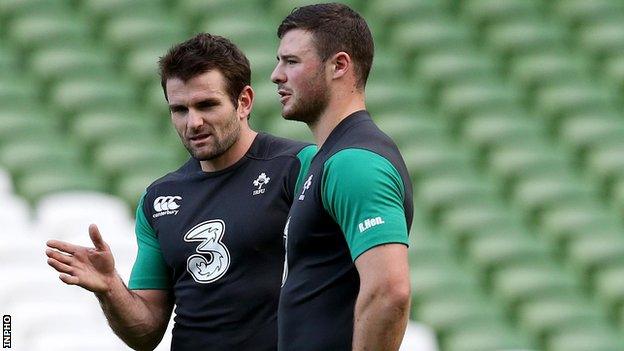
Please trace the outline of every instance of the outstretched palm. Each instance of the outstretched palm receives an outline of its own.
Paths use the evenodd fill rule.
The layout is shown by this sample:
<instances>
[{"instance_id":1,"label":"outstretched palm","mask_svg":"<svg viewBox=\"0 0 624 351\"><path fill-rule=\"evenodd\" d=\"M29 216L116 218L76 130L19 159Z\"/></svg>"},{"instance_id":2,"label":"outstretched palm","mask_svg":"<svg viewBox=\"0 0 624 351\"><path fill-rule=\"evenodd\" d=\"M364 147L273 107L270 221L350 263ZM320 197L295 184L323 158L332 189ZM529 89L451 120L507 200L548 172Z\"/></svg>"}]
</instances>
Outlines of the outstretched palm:
<instances>
[{"instance_id":1,"label":"outstretched palm","mask_svg":"<svg viewBox=\"0 0 624 351\"><path fill-rule=\"evenodd\" d=\"M103 240L96 225L89 226L89 233L91 240L94 244L94 248L84 247L57 240L51 240L47 242L46 254L48 257L48 264L61 273L60 279L67 284L80 286L90 291L97 293L101 293L107 291L112 280L116 278L114 259L110 248Z\"/></svg>"}]
</instances>

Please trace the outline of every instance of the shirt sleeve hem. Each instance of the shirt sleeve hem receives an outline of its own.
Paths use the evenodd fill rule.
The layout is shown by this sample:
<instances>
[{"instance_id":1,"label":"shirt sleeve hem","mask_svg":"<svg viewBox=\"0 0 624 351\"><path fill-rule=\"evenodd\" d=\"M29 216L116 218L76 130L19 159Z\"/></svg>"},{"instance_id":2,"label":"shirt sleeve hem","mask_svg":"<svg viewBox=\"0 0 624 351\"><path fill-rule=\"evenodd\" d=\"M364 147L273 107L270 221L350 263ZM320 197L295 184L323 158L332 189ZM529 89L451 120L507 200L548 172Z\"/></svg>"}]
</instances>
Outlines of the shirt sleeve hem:
<instances>
[{"instance_id":1,"label":"shirt sleeve hem","mask_svg":"<svg viewBox=\"0 0 624 351\"><path fill-rule=\"evenodd\" d=\"M131 290L144 290L148 289L161 290L169 290L170 286L165 280L159 279L149 279L151 278L136 279L136 278L129 281L128 288Z\"/></svg>"},{"instance_id":2,"label":"shirt sleeve hem","mask_svg":"<svg viewBox=\"0 0 624 351\"><path fill-rule=\"evenodd\" d=\"M387 237L383 238L379 238L368 241L351 250L351 255L354 263L358 257L367 251L375 247L386 244L402 244L409 247L408 239L401 235L402 236L397 236L390 238Z\"/></svg>"}]
</instances>

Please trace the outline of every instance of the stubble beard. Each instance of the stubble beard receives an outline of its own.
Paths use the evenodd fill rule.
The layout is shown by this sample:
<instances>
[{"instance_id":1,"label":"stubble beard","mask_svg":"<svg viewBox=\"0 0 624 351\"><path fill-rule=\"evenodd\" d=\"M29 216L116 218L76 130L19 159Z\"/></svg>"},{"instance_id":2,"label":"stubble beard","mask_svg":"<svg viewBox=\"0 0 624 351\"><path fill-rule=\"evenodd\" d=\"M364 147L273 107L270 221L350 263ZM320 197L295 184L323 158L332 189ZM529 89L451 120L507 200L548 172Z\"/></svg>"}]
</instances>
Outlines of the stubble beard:
<instances>
[{"instance_id":1,"label":"stubble beard","mask_svg":"<svg viewBox=\"0 0 624 351\"><path fill-rule=\"evenodd\" d=\"M241 130L241 126L235 113L230 120L229 119L224 129L223 136L219 138L216 134L212 134L213 142L199 149L192 148L189 142L184 142L184 146L193 158L199 161L207 161L212 160L221 156L229 150L239 139Z\"/></svg>"},{"instance_id":2,"label":"stubble beard","mask_svg":"<svg viewBox=\"0 0 624 351\"><path fill-rule=\"evenodd\" d=\"M324 75L324 71L319 71L312 79L304 92L300 92L299 96L290 109L290 111L282 110L283 119L303 122L309 125L315 125L318 121L320 117L327 107L329 102L329 90L327 85L323 79Z\"/></svg>"}]
</instances>

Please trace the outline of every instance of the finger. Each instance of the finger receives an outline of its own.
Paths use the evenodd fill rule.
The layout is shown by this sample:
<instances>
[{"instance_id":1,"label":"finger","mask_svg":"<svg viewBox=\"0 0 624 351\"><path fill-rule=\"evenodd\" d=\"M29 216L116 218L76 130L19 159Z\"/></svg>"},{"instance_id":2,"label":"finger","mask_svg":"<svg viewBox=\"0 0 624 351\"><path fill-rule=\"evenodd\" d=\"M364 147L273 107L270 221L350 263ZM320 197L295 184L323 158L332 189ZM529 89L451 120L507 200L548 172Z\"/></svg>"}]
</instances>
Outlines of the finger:
<instances>
[{"instance_id":1,"label":"finger","mask_svg":"<svg viewBox=\"0 0 624 351\"><path fill-rule=\"evenodd\" d=\"M47 261L48 264L56 270L61 273L72 274L73 272L73 268L50 257Z\"/></svg>"},{"instance_id":2,"label":"finger","mask_svg":"<svg viewBox=\"0 0 624 351\"><path fill-rule=\"evenodd\" d=\"M50 258L52 258L62 263L69 265L71 265L73 261L73 257L51 249L47 249L46 251L46 255Z\"/></svg>"},{"instance_id":3,"label":"finger","mask_svg":"<svg viewBox=\"0 0 624 351\"><path fill-rule=\"evenodd\" d=\"M59 277L60 280L69 285L76 285L80 282L79 281L78 277L73 276L66 274L61 274Z\"/></svg>"},{"instance_id":4,"label":"finger","mask_svg":"<svg viewBox=\"0 0 624 351\"><path fill-rule=\"evenodd\" d=\"M105 251L108 250L108 246L103 240L98 228L95 224L91 224L89 227L89 235L96 249Z\"/></svg>"},{"instance_id":5,"label":"finger","mask_svg":"<svg viewBox=\"0 0 624 351\"><path fill-rule=\"evenodd\" d=\"M82 248L81 246L75 245L65 242L57 240L49 240L46 244L48 247L59 250L59 251L70 254L75 254L78 250Z\"/></svg>"}]
</instances>

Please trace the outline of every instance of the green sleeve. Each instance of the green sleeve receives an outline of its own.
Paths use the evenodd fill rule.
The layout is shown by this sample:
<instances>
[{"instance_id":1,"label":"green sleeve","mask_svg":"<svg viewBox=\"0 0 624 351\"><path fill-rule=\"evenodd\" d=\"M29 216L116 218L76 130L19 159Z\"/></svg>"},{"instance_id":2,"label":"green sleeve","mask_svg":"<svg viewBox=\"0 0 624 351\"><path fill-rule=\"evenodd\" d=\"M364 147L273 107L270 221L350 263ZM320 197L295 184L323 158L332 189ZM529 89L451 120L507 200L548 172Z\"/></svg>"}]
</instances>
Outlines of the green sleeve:
<instances>
[{"instance_id":1,"label":"green sleeve","mask_svg":"<svg viewBox=\"0 0 624 351\"><path fill-rule=\"evenodd\" d=\"M390 243L399 243L408 245L408 234L403 201L405 194L402 178L394 166L385 158L371 151L360 149L345 149L335 154L325 162L322 187L322 199L324 207L339 225L344 233L353 260L366 251L378 245Z\"/></svg>"},{"instance_id":2,"label":"green sleeve","mask_svg":"<svg viewBox=\"0 0 624 351\"><path fill-rule=\"evenodd\" d=\"M160 246L154 230L146 219L143 209L145 194L140 199L136 212L136 219L135 232L137 237L138 251L137 257L133 267L129 281L128 287L133 290L144 289L170 289L169 274L168 266L164 260Z\"/></svg>"},{"instance_id":3,"label":"green sleeve","mask_svg":"<svg viewBox=\"0 0 624 351\"><path fill-rule=\"evenodd\" d=\"M306 176L309 169L310 164L313 158L317 152L317 145L309 145L304 148L297 154L297 158L299 159L301 167L300 168L295 187L295 194L298 194L298 191L301 187L304 181Z\"/></svg>"}]
</instances>

